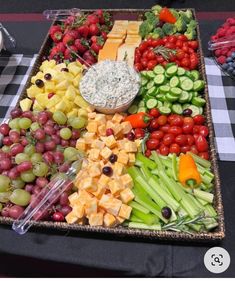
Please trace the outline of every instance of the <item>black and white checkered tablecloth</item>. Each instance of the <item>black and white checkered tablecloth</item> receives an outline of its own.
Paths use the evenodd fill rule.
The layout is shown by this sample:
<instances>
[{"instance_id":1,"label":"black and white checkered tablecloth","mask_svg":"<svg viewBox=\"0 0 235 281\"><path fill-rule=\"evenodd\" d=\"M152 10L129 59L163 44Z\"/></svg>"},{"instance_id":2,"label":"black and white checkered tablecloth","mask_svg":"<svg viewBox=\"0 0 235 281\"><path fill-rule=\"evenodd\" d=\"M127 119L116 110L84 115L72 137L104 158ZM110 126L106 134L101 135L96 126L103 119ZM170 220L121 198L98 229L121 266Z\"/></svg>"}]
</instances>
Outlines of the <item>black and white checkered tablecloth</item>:
<instances>
[{"instance_id":1,"label":"black and white checkered tablecloth","mask_svg":"<svg viewBox=\"0 0 235 281\"><path fill-rule=\"evenodd\" d=\"M205 59L211 106L212 110L212 115L215 131L215 141L217 148L219 159L225 161L235 161L235 82L229 77L223 74L213 60L209 58ZM36 59L36 55L30 57L19 54L8 57L0 56L0 123L4 122L7 118L11 109L15 106L32 67Z\"/></svg>"}]
</instances>

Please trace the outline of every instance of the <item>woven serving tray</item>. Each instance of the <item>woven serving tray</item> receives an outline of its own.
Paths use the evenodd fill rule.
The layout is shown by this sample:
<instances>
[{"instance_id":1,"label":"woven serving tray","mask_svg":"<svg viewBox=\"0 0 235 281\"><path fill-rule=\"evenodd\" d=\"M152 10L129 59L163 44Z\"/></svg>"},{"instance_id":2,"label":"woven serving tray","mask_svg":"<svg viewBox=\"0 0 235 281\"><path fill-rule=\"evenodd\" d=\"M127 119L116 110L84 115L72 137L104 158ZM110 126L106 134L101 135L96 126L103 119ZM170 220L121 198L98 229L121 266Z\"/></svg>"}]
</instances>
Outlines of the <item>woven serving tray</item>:
<instances>
[{"instance_id":1,"label":"woven serving tray","mask_svg":"<svg viewBox=\"0 0 235 281\"><path fill-rule=\"evenodd\" d=\"M209 131L209 138L210 154L212 166L212 170L215 176L214 183L214 206L218 214L218 227L212 232L206 233L200 233L190 234L181 232L144 230L132 229L126 227L120 226L113 228L97 227L85 225L71 224L46 221L37 222L33 220L32 225L35 227L40 227L61 230L68 230L108 234L126 237L135 237L152 239L165 240L205 242L222 240L225 236L224 217L221 193L220 180L217 161L216 151L214 141L214 130L211 115L211 111L207 84L206 82L205 91L205 97L206 101L205 114ZM47 55L52 44L52 42L48 34L47 34L31 72L20 97L18 103L22 99L26 97L26 90L31 84L30 80L38 71L42 61L43 56ZM120 19L137 20L141 20L145 11L149 10L125 9L121 10L108 10L112 15L114 20ZM205 66L200 37L199 27L197 24L197 33L199 45L198 53L199 57L199 70L203 79L207 82L205 70ZM0 217L0 224L13 224L13 219ZM195 18L196 20L195 10L191 9ZM85 12L92 12L92 10L82 10Z\"/></svg>"}]
</instances>

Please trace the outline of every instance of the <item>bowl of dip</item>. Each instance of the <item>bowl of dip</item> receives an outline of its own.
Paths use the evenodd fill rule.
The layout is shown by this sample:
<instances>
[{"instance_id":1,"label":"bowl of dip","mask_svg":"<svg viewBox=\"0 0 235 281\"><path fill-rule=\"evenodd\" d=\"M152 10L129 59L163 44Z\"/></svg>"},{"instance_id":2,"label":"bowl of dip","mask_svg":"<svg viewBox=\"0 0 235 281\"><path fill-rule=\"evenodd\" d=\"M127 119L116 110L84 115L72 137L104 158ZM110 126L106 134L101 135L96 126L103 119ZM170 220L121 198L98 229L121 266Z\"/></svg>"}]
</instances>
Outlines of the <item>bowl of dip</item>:
<instances>
[{"instance_id":1,"label":"bowl of dip","mask_svg":"<svg viewBox=\"0 0 235 281\"><path fill-rule=\"evenodd\" d=\"M79 89L82 97L93 107L98 111L107 114L113 114L117 112L121 112L126 111L134 100L139 91L141 81L139 73L136 72L134 68L130 66L124 61L118 61L104 60L92 66L88 70L82 78L79 85Z\"/></svg>"}]
</instances>

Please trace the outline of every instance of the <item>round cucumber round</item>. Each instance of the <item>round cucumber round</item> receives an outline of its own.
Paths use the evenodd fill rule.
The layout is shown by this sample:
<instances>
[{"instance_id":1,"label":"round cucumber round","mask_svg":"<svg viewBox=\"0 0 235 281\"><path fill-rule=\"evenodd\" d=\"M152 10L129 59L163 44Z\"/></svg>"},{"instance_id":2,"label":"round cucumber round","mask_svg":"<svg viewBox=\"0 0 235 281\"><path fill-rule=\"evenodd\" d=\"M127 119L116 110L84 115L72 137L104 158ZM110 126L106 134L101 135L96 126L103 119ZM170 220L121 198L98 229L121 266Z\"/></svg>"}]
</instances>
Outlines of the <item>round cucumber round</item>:
<instances>
[{"instance_id":1,"label":"round cucumber round","mask_svg":"<svg viewBox=\"0 0 235 281\"><path fill-rule=\"evenodd\" d=\"M184 113L183 112L182 106L179 104L173 104L171 109L173 113L180 114Z\"/></svg>"},{"instance_id":2,"label":"round cucumber round","mask_svg":"<svg viewBox=\"0 0 235 281\"><path fill-rule=\"evenodd\" d=\"M132 105L128 108L128 113L133 114L137 113L138 109L138 106L134 104Z\"/></svg>"},{"instance_id":3,"label":"round cucumber round","mask_svg":"<svg viewBox=\"0 0 235 281\"><path fill-rule=\"evenodd\" d=\"M184 79L181 83L181 89L186 91L190 91L194 88L194 84L192 80L188 78Z\"/></svg>"},{"instance_id":4,"label":"round cucumber round","mask_svg":"<svg viewBox=\"0 0 235 281\"><path fill-rule=\"evenodd\" d=\"M170 114L171 113L171 109L169 107L161 106L158 108L161 114Z\"/></svg>"},{"instance_id":5,"label":"round cucumber round","mask_svg":"<svg viewBox=\"0 0 235 281\"><path fill-rule=\"evenodd\" d=\"M156 74L164 74L165 72L165 70L163 66L159 65L158 65L154 67L153 72Z\"/></svg>"},{"instance_id":6,"label":"round cucumber round","mask_svg":"<svg viewBox=\"0 0 235 281\"><path fill-rule=\"evenodd\" d=\"M147 108L150 109L151 109L157 106L158 103L156 99L149 99L146 103Z\"/></svg>"},{"instance_id":7,"label":"round cucumber round","mask_svg":"<svg viewBox=\"0 0 235 281\"><path fill-rule=\"evenodd\" d=\"M180 88L176 87L172 87L171 89L170 87L170 93L175 96L179 97L182 93L182 90Z\"/></svg>"},{"instance_id":8,"label":"round cucumber round","mask_svg":"<svg viewBox=\"0 0 235 281\"><path fill-rule=\"evenodd\" d=\"M163 74L160 74L156 75L154 79L154 83L157 85L159 85L163 84L165 80L165 76Z\"/></svg>"},{"instance_id":9,"label":"round cucumber round","mask_svg":"<svg viewBox=\"0 0 235 281\"><path fill-rule=\"evenodd\" d=\"M170 91L170 87L166 85L161 85L159 88L159 92L165 94L169 92Z\"/></svg>"},{"instance_id":10,"label":"round cucumber round","mask_svg":"<svg viewBox=\"0 0 235 281\"><path fill-rule=\"evenodd\" d=\"M205 82L202 80L198 80L194 82L193 86L193 90L195 91L199 91L203 89L204 89L205 85Z\"/></svg>"},{"instance_id":11,"label":"round cucumber round","mask_svg":"<svg viewBox=\"0 0 235 281\"><path fill-rule=\"evenodd\" d=\"M170 76L174 76L177 72L178 68L178 66L174 64L170 66L169 66L166 71L166 74Z\"/></svg>"},{"instance_id":12,"label":"round cucumber round","mask_svg":"<svg viewBox=\"0 0 235 281\"><path fill-rule=\"evenodd\" d=\"M172 102L174 102L178 100L178 97L174 95L170 94L172 93L168 93L164 96L166 96L167 101Z\"/></svg>"},{"instance_id":13,"label":"round cucumber round","mask_svg":"<svg viewBox=\"0 0 235 281\"><path fill-rule=\"evenodd\" d=\"M178 77L177 76L173 76L170 80L170 87L175 87L179 86L180 82Z\"/></svg>"}]
</instances>

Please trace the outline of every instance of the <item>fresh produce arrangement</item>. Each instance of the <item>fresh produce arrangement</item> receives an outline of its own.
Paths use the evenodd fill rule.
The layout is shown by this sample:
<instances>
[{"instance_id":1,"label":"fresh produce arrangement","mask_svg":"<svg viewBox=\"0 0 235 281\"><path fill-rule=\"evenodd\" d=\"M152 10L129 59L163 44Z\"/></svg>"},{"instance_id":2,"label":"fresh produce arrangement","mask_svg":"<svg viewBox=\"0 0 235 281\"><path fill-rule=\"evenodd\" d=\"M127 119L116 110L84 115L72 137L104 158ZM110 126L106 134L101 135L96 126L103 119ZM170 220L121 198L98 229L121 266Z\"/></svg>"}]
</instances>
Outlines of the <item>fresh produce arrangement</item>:
<instances>
[{"instance_id":1,"label":"fresh produce arrangement","mask_svg":"<svg viewBox=\"0 0 235 281\"><path fill-rule=\"evenodd\" d=\"M142 42L136 50L135 55L135 68L140 71L145 70L153 70L154 67L159 64L165 66L169 62L175 62L177 65L189 70L197 69L198 63L197 48L198 50L198 42L195 40L189 41L185 35L170 35L172 36L167 36L161 39L150 38Z\"/></svg>"},{"instance_id":2,"label":"fresh produce arrangement","mask_svg":"<svg viewBox=\"0 0 235 281\"><path fill-rule=\"evenodd\" d=\"M169 9L166 7L161 7L160 5L156 5L151 8L151 11L144 13L145 21L140 25L139 33L143 39L150 37L155 39L159 38L163 38L165 36L176 34L183 34L190 40L194 40L196 37L196 22L193 18L192 11L188 9L185 11L178 11L174 9Z\"/></svg>"},{"instance_id":3,"label":"fresh produce arrangement","mask_svg":"<svg viewBox=\"0 0 235 281\"><path fill-rule=\"evenodd\" d=\"M54 25L49 29L49 34L53 42L53 45L49 52L49 56L45 59L53 59L60 63L67 61L69 62L77 60L81 62L82 64L91 65L97 62L97 58L99 51L102 47L104 43L107 38L107 34L112 27L112 23L111 16L108 12L101 10L97 10L91 14L82 14L82 16L70 16L62 23Z\"/></svg>"},{"instance_id":4,"label":"fresh produce arrangement","mask_svg":"<svg viewBox=\"0 0 235 281\"><path fill-rule=\"evenodd\" d=\"M199 71L198 44L196 30L196 22L190 9L179 11L157 5L143 15L143 21L118 19L113 21L110 13L100 10L75 16L69 16L65 21L53 25L49 31L50 38L53 42L36 74L30 78L32 83L26 90L27 97L20 100L19 106L12 111L9 122L1 125L2 145L0 149L0 215L17 220L29 205L36 206L42 198L36 200L36 196L44 189L47 194L58 175L62 177L69 171L76 175L75 179L65 175L73 183L56 199L46 212L35 214L32 219L61 222L84 226L115 228L134 228L160 231L165 230L190 234L212 232L218 225L218 216L214 203L214 176L210 160L208 139L209 131L204 114L205 101L204 96L205 83ZM82 155L83 161L78 170L73 168L72 163L75 155Z\"/></svg>"},{"instance_id":5,"label":"fresh produce arrangement","mask_svg":"<svg viewBox=\"0 0 235 281\"><path fill-rule=\"evenodd\" d=\"M165 68L159 65L155 67L152 71L141 71L141 89L138 98L135 102L129 109L129 113L135 113L138 111L146 111L153 108L158 108L161 114L166 114L173 113L194 116L203 113L203 107L206 102L202 96L205 82L200 79L200 73L196 70L188 71L181 67L179 67L173 63L169 63Z\"/></svg>"}]
</instances>

